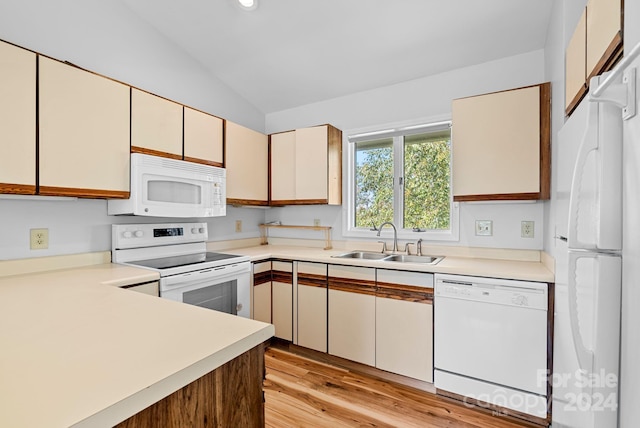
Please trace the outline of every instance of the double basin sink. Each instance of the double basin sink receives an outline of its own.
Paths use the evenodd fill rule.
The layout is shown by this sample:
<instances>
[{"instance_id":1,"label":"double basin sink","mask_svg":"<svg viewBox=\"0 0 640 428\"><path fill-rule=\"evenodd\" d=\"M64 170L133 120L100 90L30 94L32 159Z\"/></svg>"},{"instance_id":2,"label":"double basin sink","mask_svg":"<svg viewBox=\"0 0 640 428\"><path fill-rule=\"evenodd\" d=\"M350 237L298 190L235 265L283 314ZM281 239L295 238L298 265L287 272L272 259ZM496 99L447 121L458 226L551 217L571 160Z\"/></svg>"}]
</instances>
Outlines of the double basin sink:
<instances>
[{"instance_id":1,"label":"double basin sink","mask_svg":"<svg viewBox=\"0 0 640 428\"><path fill-rule=\"evenodd\" d=\"M331 256L335 258L372 260L388 262L411 263L415 263L435 265L444 258L437 256L419 255L393 254L388 254L379 252L359 251L352 251L347 253Z\"/></svg>"}]
</instances>

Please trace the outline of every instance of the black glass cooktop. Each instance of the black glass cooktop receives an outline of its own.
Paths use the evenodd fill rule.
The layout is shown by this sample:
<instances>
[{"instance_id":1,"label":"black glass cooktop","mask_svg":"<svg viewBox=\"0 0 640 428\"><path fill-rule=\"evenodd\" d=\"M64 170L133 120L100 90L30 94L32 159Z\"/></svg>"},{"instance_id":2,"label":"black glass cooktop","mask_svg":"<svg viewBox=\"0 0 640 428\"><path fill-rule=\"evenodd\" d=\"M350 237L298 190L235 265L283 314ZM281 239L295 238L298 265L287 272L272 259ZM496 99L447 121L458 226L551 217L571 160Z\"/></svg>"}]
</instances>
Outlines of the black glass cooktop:
<instances>
[{"instance_id":1,"label":"black glass cooktop","mask_svg":"<svg viewBox=\"0 0 640 428\"><path fill-rule=\"evenodd\" d=\"M219 253L208 252L204 253L201 253L167 257L129 262L129 264L141 266L160 270L184 266L193 265L196 269L198 264L210 262L214 262L241 257L238 255Z\"/></svg>"}]
</instances>

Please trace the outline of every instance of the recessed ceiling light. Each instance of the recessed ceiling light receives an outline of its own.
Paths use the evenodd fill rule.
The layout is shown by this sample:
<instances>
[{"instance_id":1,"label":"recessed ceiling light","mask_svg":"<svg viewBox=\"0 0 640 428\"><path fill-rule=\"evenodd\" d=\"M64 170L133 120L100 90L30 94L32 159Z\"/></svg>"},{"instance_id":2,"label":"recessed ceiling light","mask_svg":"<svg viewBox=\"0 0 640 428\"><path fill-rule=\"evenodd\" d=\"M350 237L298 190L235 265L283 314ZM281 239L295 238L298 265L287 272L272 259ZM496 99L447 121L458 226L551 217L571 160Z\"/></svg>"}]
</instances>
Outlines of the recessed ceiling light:
<instances>
[{"instance_id":1,"label":"recessed ceiling light","mask_svg":"<svg viewBox=\"0 0 640 428\"><path fill-rule=\"evenodd\" d=\"M256 9L258 4L258 0L238 0L238 2L243 9L246 10L252 10Z\"/></svg>"}]
</instances>

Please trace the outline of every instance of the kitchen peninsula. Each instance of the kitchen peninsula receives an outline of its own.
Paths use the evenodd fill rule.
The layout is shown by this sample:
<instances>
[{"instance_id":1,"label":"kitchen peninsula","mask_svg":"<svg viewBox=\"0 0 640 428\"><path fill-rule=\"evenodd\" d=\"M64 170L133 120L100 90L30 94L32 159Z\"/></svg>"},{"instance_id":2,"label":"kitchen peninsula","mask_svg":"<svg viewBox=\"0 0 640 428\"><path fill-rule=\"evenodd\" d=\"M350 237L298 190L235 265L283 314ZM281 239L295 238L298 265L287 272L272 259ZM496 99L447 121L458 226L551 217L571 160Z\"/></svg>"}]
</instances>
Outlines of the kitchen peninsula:
<instances>
[{"instance_id":1,"label":"kitchen peninsula","mask_svg":"<svg viewBox=\"0 0 640 428\"><path fill-rule=\"evenodd\" d=\"M113 426L125 420L124 426L137 426L128 419L157 402L186 387L198 393L182 395L181 418L205 417L211 420L245 421L250 426L263 422L262 396L263 344L275 333L272 325L133 292L119 287L131 283L157 280L155 272L108 264L0 278L0 426L23 427ZM162 408L154 414L176 416L171 409ZM203 410L201 398L214 405ZM242 389L242 397L226 393ZM249 417L259 418L259 423L249 422Z\"/></svg>"}]
</instances>

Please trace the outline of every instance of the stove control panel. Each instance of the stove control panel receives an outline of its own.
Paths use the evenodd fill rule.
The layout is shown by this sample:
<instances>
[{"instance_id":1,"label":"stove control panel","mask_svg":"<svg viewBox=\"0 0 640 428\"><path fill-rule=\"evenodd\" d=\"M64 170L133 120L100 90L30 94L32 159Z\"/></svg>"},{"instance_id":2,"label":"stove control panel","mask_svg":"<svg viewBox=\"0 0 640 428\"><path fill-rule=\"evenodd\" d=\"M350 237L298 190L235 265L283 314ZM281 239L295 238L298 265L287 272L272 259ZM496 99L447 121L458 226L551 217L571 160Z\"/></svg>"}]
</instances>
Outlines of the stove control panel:
<instances>
[{"instance_id":1,"label":"stove control panel","mask_svg":"<svg viewBox=\"0 0 640 428\"><path fill-rule=\"evenodd\" d=\"M200 242L206 242L208 238L208 234L207 223L167 223L163 224L144 224L112 225L112 250L153 246Z\"/></svg>"}]
</instances>

